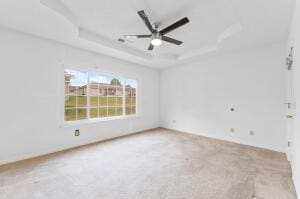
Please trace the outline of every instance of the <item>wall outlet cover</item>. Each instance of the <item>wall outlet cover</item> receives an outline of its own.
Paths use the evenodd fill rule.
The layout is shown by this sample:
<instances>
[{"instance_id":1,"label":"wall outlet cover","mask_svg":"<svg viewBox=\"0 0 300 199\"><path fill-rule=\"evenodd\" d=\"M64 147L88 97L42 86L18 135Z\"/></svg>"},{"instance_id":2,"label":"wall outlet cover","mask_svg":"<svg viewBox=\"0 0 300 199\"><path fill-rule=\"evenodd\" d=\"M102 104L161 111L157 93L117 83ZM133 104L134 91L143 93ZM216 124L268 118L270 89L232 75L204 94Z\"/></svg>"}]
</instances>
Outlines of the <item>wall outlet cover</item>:
<instances>
[{"instance_id":1,"label":"wall outlet cover","mask_svg":"<svg viewBox=\"0 0 300 199\"><path fill-rule=\"evenodd\" d=\"M75 136L80 136L80 132L79 129L76 129L75 132Z\"/></svg>"}]
</instances>

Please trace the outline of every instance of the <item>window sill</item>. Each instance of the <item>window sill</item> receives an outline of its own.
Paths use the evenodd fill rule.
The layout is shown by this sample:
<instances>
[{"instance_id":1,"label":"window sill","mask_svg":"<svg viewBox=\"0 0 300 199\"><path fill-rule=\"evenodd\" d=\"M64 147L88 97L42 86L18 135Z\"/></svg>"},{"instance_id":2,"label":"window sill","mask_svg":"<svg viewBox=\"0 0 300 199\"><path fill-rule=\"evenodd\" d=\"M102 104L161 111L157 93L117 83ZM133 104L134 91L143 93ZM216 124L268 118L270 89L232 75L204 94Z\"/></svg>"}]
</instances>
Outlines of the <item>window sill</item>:
<instances>
[{"instance_id":1,"label":"window sill","mask_svg":"<svg viewBox=\"0 0 300 199\"><path fill-rule=\"evenodd\" d=\"M129 119L138 118L139 116L137 113L136 115L124 116L118 116L106 118L104 118L98 119L100 118L95 119L81 120L77 121L63 122L64 123L60 125L60 127L76 125L88 124L92 123L96 123L109 121L120 120Z\"/></svg>"}]
</instances>

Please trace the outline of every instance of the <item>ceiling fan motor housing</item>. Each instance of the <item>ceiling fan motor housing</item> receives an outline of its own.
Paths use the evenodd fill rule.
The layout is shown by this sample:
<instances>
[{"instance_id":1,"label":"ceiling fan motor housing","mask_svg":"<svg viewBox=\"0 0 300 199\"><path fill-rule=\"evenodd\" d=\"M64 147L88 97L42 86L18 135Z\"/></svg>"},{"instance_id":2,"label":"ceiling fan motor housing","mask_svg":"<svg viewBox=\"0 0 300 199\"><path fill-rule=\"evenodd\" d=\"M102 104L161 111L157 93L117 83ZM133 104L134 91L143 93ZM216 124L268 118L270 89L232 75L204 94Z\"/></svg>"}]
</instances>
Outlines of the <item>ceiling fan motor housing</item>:
<instances>
[{"instance_id":1,"label":"ceiling fan motor housing","mask_svg":"<svg viewBox=\"0 0 300 199\"><path fill-rule=\"evenodd\" d=\"M155 39L160 39L161 41L162 37L162 36L159 32L155 31L156 32L152 33L152 40Z\"/></svg>"}]
</instances>

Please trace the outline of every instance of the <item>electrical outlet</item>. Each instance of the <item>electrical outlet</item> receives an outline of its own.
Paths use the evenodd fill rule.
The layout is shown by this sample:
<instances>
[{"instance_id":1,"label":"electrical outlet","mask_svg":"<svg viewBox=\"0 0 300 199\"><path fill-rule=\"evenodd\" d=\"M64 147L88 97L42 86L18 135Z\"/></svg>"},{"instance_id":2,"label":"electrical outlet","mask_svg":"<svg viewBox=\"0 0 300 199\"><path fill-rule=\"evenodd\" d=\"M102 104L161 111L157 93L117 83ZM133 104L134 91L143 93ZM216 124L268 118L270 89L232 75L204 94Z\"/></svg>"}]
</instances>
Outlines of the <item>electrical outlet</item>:
<instances>
[{"instance_id":1,"label":"electrical outlet","mask_svg":"<svg viewBox=\"0 0 300 199\"><path fill-rule=\"evenodd\" d=\"M249 134L253 136L255 134L253 130L250 130Z\"/></svg>"},{"instance_id":2,"label":"electrical outlet","mask_svg":"<svg viewBox=\"0 0 300 199\"><path fill-rule=\"evenodd\" d=\"M230 132L233 133L235 132L235 129L234 128L230 128Z\"/></svg>"},{"instance_id":3,"label":"electrical outlet","mask_svg":"<svg viewBox=\"0 0 300 199\"><path fill-rule=\"evenodd\" d=\"M75 136L80 136L80 132L79 129L76 129L75 132Z\"/></svg>"}]
</instances>

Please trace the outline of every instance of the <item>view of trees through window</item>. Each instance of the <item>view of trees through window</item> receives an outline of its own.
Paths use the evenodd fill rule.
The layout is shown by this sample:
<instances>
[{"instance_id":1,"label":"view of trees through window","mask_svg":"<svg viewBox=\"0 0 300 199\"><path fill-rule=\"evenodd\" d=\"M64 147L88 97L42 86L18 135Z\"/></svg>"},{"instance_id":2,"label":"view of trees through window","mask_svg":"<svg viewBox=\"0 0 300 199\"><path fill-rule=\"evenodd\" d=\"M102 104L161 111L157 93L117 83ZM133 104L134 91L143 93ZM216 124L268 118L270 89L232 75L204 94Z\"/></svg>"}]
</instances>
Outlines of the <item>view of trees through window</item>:
<instances>
[{"instance_id":1,"label":"view of trees through window","mask_svg":"<svg viewBox=\"0 0 300 199\"><path fill-rule=\"evenodd\" d=\"M65 121L71 121L110 117L136 114L136 103L137 81L135 80L100 74L96 72L88 72L66 69L64 70L65 86L65 107L64 105L65 113Z\"/></svg>"}]
</instances>

